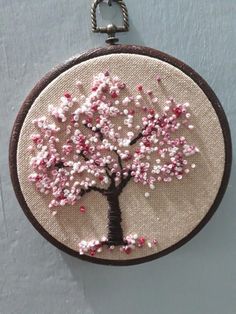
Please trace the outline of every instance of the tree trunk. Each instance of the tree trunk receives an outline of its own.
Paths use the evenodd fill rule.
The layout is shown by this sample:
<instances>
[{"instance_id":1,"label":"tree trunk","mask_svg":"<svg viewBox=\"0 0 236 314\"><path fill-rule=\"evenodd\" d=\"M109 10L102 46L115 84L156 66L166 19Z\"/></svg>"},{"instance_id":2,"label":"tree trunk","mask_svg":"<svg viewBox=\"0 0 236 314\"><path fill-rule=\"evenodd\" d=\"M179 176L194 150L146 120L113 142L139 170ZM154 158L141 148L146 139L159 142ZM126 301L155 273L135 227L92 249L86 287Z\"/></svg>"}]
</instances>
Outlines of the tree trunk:
<instances>
[{"instance_id":1,"label":"tree trunk","mask_svg":"<svg viewBox=\"0 0 236 314\"><path fill-rule=\"evenodd\" d=\"M108 215L108 244L109 246L113 245L115 246L124 244L123 233L123 231L121 225L122 218L121 217L121 211L119 203L118 193L116 192L112 192L114 193L110 193L106 196L109 204Z\"/></svg>"}]
</instances>

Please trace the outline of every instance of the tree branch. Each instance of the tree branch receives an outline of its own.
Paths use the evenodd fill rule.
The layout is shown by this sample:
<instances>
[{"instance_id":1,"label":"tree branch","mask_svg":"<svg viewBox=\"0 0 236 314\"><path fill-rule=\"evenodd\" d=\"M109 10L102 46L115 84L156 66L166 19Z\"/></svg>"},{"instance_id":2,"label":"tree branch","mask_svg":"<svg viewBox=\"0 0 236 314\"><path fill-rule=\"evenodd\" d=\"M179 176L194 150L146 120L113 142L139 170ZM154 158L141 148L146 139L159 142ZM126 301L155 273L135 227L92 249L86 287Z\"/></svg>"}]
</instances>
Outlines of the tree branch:
<instances>
[{"instance_id":1,"label":"tree branch","mask_svg":"<svg viewBox=\"0 0 236 314\"><path fill-rule=\"evenodd\" d=\"M143 137L143 135L141 131L136 137L137 138L135 138L131 141L129 145L131 146L132 145L136 143L139 139Z\"/></svg>"},{"instance_id":2,"label":"tree branch","mask_svg":"<svg viewBox=\"0 0 236 314\"><path fill-rule=\"evenodd\" d=\"M100 129L98 128L95 129L97 130L92 130L92 127L90 127L86 124L84 124L84 126L93 132L98 134L99 135L99 139L102 141L104 138L104 137Z\"/></svg>"},{"instance_id":3,"label":"tree branch","mask_svg":"<svg viewBox=\"0 0 236 314\"><path fill-rule=\"evenodd\" d=\"M114 150L114 152L118 157L118 162L121 169L122 171L123 169L122 161L120 156L116 150Z\"/></svg>"},{"instance_id":4,"label":"tree branch","mask_svg":"<svg viewBox=\"0 0 236 314\"><path fill-rule=\"evenodd\" d=\"M85 156L83 151L78 155L83 157L85 161L89 161L89 158L86 156Z\"/></svg>"},{"instance_id":5,"label":"tree branch","mask_svg":"<svg viewBox=\"0 0 236 314\"><path fill-rule=\"evenodd\" d=\"M143 127L140 133L131 141L129 145L131 146L132 145L136 143L140 138L144 137L143 132L144 131L146 130L147 126Z\"/></svg>"},{"instance_id":6,"label":"tree branch","mask_svg":"<svg viewBox=\"0 0 236 314\"><path fill-rule=\"evenodd\" d=\"M106 189L99 188L95 186L89 188L92 189L90 190L96 191L103 194L105 191L106 193Z\"/></svg>"},{"instance_id":7,"label":"tree branch","mask_svg":"<svg viewBox=\"0 0 236 314\"><path fill-rule=\"evenodd\" d=\"M58 162L54 165L58 170L65 167L63 162L61 161Z\"/></svg>"},{"instance_id":8,"label":"tree branch","mask_svg":"<svg viewBox=\"0 0 236 314\"><path fill-rule=\"evenodd\" d=\"M89 187L88 189L81 189L81 193L80 191L79 196L81 197L87 193L92 192L90 191L95 191L100 193L103 194L107 191L106 190L101 188L95 187L97 186L91 186L93 187Z\"/></svg>"},{"instance_id":9,"label":"tree branch","mask_svg":"<svg viewBox=\"0 0 236 314\"><path fill-rule=\"evenodd\" d=\"M121 181L123 178L123 168L122 161L120 156L116 150L114 150L114 152L117 156L118 158L118 162L120 167L121 173Z\"/></svg>"},{"instance_id":10,"label":"tree branch","mask_svg":"<svg viewBox=\"0 0 236 314\"><path fill-rule=\"evenodd\" d=\"M113 178L111 174L109 173L108 168L109 170L108 166L105 166L105 171L108 177L111 179Z\"/></svg>"},{"instance_id":11,"label":"tree branch","mask_svg":"<svg viewBox=\"0 0 236 314\"><path fill-rule=\"evenodd\" d=\"M123 179L117 187L118 193L120 194L124 188L128 183L132 177L131 174L131 170L130 170L127 177Z\"/></svg>"},{"instance_id":12,"label":"tree branch","mask_svg":"<svg viewBox=\"0 0 236 314\"><path fill-rule=\"evenodd\" d=\"M103 167L105 167L105 170L108 177L112 180L113 180L113 176L108 172L111 170L107 164ZM79 155L83 157L85 161L89 161L90 159L86 156L84 155L83 150ZM95 165L99 167L99 163L98 165L94 160Z\"/></svg>"}]
</instances>

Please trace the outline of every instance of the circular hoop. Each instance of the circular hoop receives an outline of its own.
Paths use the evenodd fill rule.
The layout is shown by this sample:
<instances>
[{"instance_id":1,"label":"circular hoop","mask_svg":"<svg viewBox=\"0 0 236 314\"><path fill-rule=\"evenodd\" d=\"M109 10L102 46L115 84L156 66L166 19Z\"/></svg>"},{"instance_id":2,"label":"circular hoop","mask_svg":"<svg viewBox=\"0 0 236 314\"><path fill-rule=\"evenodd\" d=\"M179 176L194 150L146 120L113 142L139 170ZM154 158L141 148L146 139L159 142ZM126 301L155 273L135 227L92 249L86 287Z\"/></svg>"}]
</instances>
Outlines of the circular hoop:
<instances>
[{"instance_id":1,"label":"circular hoop","mask_svg":"<svg viewBox=\"0 0 236 314\"><path fill-rule=\"evenodd\" d=\"M11 177L14 189L19 202L25 214L40 234L55 246L65 252L69 254L94 263L116 265L132 265L150 261L165 255L177 249L194 237L203 227L209 220L215 212L221 201L225 192L229 180L232 158L232 149L230 132L228 122L222 107L217 97L207 83L197 73L184 63L162 52L149 48L137 46L129 46L118 45L95 49L74 58L52 70L41 79L33 89L25 100L21 108L17 117L12 131L9 150L9 160ZM27 205L20 186L17 170L17 146L21 129L24 121L31 106L40 93L45 89L48 84L65 71L78 64L93 58L113 54L118 54L120 53L129 53L152 57L166 62L179 69L192 79L201 89L210 101L218 117L222 129L225 148L225 160L224 171L220 187L215 199L211 207L205 216L197 226L185 237L175 244L157 253L143 257L127 260L111 260L92 257L85 255L81 255L76 251L71 249L54 238L41 226Z\"/></svg>"}]
</instances>

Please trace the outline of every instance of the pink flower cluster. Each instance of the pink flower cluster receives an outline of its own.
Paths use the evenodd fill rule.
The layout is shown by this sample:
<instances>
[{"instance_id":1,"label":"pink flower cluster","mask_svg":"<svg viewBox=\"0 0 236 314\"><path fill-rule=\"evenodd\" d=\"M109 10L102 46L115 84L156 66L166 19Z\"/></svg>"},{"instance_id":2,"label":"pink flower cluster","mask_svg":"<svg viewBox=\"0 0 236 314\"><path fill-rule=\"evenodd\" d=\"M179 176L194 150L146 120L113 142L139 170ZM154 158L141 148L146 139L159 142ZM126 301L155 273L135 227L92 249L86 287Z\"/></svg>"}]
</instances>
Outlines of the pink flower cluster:
<instances>
[{"instance_id":1,"label":"pink flower cluster","mask_svg":"<svg viewBox=\"0 0 236 314\"><path fill-rule=\"evenodd\" d=\"M61 97L61 102L58 106L50 105L48 107L48 112L53 116L59 120L57 121L64 122L67 120L66 115L66 114L69 110L74 104L78 104L77 99L76 97L72 98L72 97L69 93L65 93L63 97Z\"/></svg>"},{"instance_id":2,"label":"pink flower cluster","mask_svg":"<svg viewBox=\"0 0 236 314\"><path fill-rule=\"evenodd\" d=\"M58 105L49 105L50 120L54 118L53 124L44 116L33 121L37 129L37 133L31 135L33 145L28 148L32 154L30 165L33 171L29 176L29 180L34 183L36 187L40 192L51 196L50 208L54 207L58 208L65 205L74 205L87 192L106 189L113 178L117 185L125 178L131 176L136 183L140 183L153 190L159 182L171 182L173 178L180 179L194 167L189 165L188 158L199 151L195 144L190 144L184 136L179 135L182 128L190 130L194 127L188 122L191 116L188 110L189 103L180 104L171 98L167 100L163 111L152 91L145 91L144 87L140 84L137 88L136 94L129 96L122 95L124 89L128 91L125 84L117 77L113 77L106 71L95 76L89 96L82 95L77 98L66 92ZM82 83L77 85L80 92ZM150 193L146 192L144 196L148 197Z\"/></svg>"},{"instance_id":3,"label":"pink flower cluster","mask_svg":"<svg viewBox=\"0 0 236 314\"><path fill-rule=\"evenodd\" d=\"M137 234L130 234L124 238L124 245L120 246L120 251L124 253L129 254L134 250L137 248L141 248L145 246L146 246L151 249L152 248L158 244L157 240L155 239L151 241L147 240L146 238L142 236L138 236ZM115 246L109 246L106 244L107 240L108 239L104 236L101 240L96 240L94 239L90 241L81 240L78 245L80 255L87 254L91 256L93 256L98 253L101 253L103 249L104 245L106 245L107 249L111 251L115 250Z\"/></svg>"}]
</instances>

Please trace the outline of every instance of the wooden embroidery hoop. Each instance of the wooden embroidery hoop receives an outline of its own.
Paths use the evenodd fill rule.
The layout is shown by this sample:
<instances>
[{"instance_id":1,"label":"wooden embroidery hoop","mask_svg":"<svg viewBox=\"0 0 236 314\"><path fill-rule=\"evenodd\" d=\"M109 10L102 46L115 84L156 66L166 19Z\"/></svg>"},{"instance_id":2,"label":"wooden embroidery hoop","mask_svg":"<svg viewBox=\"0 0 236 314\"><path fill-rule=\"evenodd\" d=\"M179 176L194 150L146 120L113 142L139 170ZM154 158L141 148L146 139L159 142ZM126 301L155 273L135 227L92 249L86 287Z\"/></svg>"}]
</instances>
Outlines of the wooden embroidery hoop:
<instances>
[{"instance_id":1,"label":"wooden embroidery hoop","mask_svg":"<svg viewBox=\"0 0 236 314\"><path fill-rule=\"evenodd\" d=\"M229 126L225 114L219 101L214 93L207 83L192 69L182 62L164 53L154 49L137 46L121 45L112 45L106 48L101 48L95 49L74 58L50 71L47 75L43 77L30 93L24 102L17 117L13 128L10 142L9 157L10 169L11 177L14 189L19 202L24 212L30 221L39 232L43 236L54 245L65 252L69 254L94 263L116 265L133 265L149 261L158 258L175 250L187 242L201 230L204 225L208 222L219 205L225 192L228 182L230 174L232 156L231 140ZM224 171L220 187L213 204L206 215L196 227L185 237L178 242L164 250L154 254L139 258L127 260L113 260L87 256L88 255L81 255L76 251L71 249L54 238L42 227L32 213L26 202L20 186L17 170L17 146L21 129L28 112L38 95L57 77L62 73L74 66L83 62L94 58L111 54L118 54L123 53L135 54L155 58L168 63L179 69L192 79L203 91L211 103L218 117L223 133L225 149L225 160Z\"/></svg>"}]
</instances>

